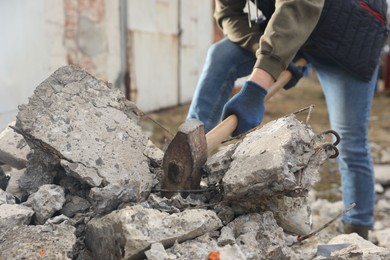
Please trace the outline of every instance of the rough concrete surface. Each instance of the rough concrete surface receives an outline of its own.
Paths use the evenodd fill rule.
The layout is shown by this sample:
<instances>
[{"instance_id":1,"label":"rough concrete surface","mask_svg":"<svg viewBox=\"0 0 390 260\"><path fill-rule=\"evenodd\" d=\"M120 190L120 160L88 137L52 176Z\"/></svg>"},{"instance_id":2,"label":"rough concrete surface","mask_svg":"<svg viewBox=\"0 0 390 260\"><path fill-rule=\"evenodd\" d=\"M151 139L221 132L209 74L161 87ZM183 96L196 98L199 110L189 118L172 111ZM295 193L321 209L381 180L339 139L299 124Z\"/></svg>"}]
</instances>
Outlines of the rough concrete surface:
<instances>
[{"instance_id":1,"label":"rough concrete surface","mask_svg":"<svg viewBox=\"0 0 390 260\"><path fill-rule=\"evenodd\" d=\"M8 167L1 173L0 210L0 259L72 259L79 260L102 259L215 259L218 255L222 259L324 259L317 255L317 245L327 246L327 242L352 244L334 253L329 259L348 259L352 257L388 257L388 232L380 232L390 227L388 218L390 193L387 182L382 182L376 210L376 222L369 239L377 245L348 236L340 240L330 241L340 235L339 221L331 223L322 231L301 242L297 241L297 236L311 233L336 216L343 207L342 203L320 200L313 187L319 179L319 168L333 153L322 136L314 133L310 126L299 121L296 116L290 115L271 121L239 140L235 140L208 159L204 167L200 191L192 192L185 198L178 193L170 198L162 197L160 192L161 168L164 153L152 143L138 124L143 113L107 82L99 80L76 66L66 66L59 69L38 86L27 104L20 106L15 127L16 131L30 147L25 168L18 170ZM14 136L8 135L4 141L10 143ZM340 190L336 188L332 190L341 199Z\"/></svg>"},{"instance_id":2,"label":"rough concrete surface","mask_svg":"<svg viewBox=\"0 0 390 260\"><path fill-rule=\"evenodd\" d=\"M1 236L0 250L2 259L73 259L73 249L76 243L75 228L71 226L67 225L39 226L34 226L30 225L28 226L17 226Z\"/></svg>"},{"instance_id":3,"label":"rough concrete surface","mask_svg":"<svg viewBox=\"0 0 390 260\"><path fill-rule=\"evenodd\" d=\"M168 247L172 246L175 241L181 242L195 238L206 233L220 228L222 224L215 212L206 210L198 209L186 210L179 213L170 215L153 209L147 209L140 206L133 206L116 211L101 218L96 218L88 223L86 233L86 243L93 252L94 256L101 259L116 259L120 258L127 259L133 259L142 258L143 252L148 249L152 243L159 242Z\"/></svg>"},{"instance_id":4,"label":"rough concrete surface","mask_svg":"<svg viewBox=\"0 0 390 260\"><path fill-rule=\"evenodd\" d=\"M64 169L67 174L92 187L97 187L103 193L108 185L115 185L121 194L122 202L139 201L146 198L150 192L152 181L152 176L149 171L147 158L143 154L147 143L147 139L137 122L139 112L135 106L124 98L120 91L105 82L95 78L83 70L75 66L66 66L59 69L37 87L28 104L20 106L15 127L24 137L32 148L52 155ZM108 196L114 196L118 194L107 191Z\"/></svg>"},{"instance_id":5,"label":"rough concrete surface","mask_svg":"<svg viewBox=\"0 0 390 260\"><path fill-rule=\"evenodd\" d=\"M11 127L14 127L16 121L12 121L14 122L9 123L5 129L0 133L0 161L9 165L17 169L22 169L26 167L27 159L27 154L31 151L25 140L22 136L14 131Z\"/></svg>"}]
</instances>

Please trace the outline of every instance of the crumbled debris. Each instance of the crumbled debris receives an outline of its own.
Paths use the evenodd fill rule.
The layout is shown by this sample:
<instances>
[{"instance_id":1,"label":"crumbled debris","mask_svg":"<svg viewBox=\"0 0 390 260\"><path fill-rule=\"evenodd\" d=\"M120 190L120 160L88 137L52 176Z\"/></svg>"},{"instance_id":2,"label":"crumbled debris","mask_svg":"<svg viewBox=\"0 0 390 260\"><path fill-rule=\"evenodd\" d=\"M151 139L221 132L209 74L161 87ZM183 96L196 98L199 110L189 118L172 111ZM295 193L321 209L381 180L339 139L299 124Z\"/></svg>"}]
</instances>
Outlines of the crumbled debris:
<instances>
[{"instance_id":1,"label":"crumbled debris","mask_svg":"<svg viewBox=\"0 0 390 260\"><path fill-rule=\"evenodd\" d=\"M0 206L0 259L42 257L53 259L187 259L205 259L212 257L223 259L312 259L316 257L317 245L327 244L330 239L340 234L337 223L332 223L326 231L298 244L297 235L305 235L334 217L343 205L318 200L311 193L313 186L319 179L319 168L334 153L320 135L315 134L309 126L298 121L293 114L271 122L252 132L242 139L224 147L208 159L203 168L205 174L202 179L201 191L191 192L184 199L179 193L168 199L160 196L163 152L150 141L138 124L142 112L116 89L75 66L66 66L61 68L38 86L28 104L21 106L12 134L0 140L12 145L29 144L22 149L29 152L12 156L26 158L27 162L18 170L13 169L1 175ZM380 246L389 244L388 232L379 232L390 227L388 200L390 196L386 181L382 181L384 191L379 195L378 216L381 220L370 235ZM343 240L331 242L353 244L334 253L331 258L345 259L353 255L370 256L375 252L385 257L390 256L382 247L367 247L364 241Z\"/></svg>"}]
</instances>

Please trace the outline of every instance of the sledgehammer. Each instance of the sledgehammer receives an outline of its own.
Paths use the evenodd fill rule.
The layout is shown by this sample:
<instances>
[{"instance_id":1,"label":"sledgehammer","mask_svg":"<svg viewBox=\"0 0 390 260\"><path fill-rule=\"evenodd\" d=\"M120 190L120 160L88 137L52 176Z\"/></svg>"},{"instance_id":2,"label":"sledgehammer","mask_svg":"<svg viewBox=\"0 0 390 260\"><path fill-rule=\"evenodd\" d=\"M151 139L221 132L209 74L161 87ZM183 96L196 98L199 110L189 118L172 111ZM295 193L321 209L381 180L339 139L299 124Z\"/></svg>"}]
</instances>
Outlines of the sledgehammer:
<instances>
[{"instance_id":1,"label":"sledgehammer","mask_svg":"<svg viewBox=\"0 0 390 260\"><path fill-rule=\"evenodd\" d=\"M161 195L168 198L172 197L175 193L181 193L184 198L191 192L199 190L202 173L202 168L207 159L208 153L215 150L222 142L231 135L236 128L238 123L238 119L236 115L231 115L205 135L204 130L203 123L196 119L183 123L179 128L177 133L169 145L165 152L162 165L163 169L163 173L161 183ZM291 71L285 70L281 74L275 83L269 88L265 101L269 99L287 83L292 77ZM296 62L296 66L305 66L306 61L301 59Z\"/></svg>"}]
</instances>

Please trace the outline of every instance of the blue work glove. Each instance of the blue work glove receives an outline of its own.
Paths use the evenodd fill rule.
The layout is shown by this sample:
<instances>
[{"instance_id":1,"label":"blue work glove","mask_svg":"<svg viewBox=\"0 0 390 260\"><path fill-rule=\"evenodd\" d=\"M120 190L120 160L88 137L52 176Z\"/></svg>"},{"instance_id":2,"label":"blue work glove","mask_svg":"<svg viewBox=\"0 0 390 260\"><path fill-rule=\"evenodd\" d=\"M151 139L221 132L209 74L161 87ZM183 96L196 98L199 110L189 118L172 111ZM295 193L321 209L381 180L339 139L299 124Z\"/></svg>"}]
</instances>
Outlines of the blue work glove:
<instances>
[{"instance_id":1,"label":"blue work glove","mask_svg":"<svg viewBox=\"0 0 390 260\"><path fill-rule=\"evenodd\" d=\"M295 65L296 64L292 62L288 65L287 70L291 71L292 77L288 83L283 87L286 91L287 90L295 86L302 77L308 74L308 69L307 65L303 66L299 66Z\"/></svg>"},{"instance_id":2,"label":"blue work glove","mask_svg":"<svg viewBox=\"0 0 390 260\"><path fill-rule=\"evenodd\" d=\"M264 111L264 99L268 91L262 87L254 82L250 81L246 81L240 92L238 93L225 104L222 115L223 119L227 118L229 115L234 114L238 117L238 125L236 129L233 133L233 136L236 136L246 132L251 129L259 125L263 119Z\"/></svg>"}]
</instances>

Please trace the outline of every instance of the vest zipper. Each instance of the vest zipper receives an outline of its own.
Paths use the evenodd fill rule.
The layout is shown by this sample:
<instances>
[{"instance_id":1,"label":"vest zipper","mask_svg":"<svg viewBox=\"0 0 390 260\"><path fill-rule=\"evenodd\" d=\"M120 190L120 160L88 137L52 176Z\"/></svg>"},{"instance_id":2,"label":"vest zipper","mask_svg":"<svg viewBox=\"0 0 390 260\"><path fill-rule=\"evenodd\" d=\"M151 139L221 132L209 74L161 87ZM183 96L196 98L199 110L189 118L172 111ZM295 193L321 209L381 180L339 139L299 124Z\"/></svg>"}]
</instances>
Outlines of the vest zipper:
<instances>
[{"instance_id":1,"label":"vest zipper","mask_svg":"<svg viewBox=\"0 0 390 260\"><path fill-rule=\"evenodd\" d=\"M374 10L366 3L362 1L359 1L359 3L360 7L361 7L366 10L371 14L379 21L383 24L385 24L385 19L383 15L382 15L378 12Z\"/></svg>"}]
</instances>

